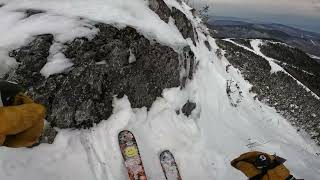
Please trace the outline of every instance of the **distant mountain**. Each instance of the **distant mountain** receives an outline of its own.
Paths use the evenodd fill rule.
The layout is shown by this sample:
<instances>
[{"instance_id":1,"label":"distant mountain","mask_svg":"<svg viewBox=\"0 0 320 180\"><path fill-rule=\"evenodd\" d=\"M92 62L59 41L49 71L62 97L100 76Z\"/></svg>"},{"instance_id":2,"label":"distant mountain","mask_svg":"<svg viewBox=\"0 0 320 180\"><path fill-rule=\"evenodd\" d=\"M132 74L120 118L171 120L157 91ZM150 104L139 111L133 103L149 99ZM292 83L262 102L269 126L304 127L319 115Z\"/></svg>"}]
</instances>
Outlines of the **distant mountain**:
<instances>
[{"instance_id":1,"label":"distant mountain","mask_svg":"<svg viewBox=\"0 0 320 180\"><path fill-rule=\"evenodd\" d=\"M283 42L285 42L290 45L301 49L308 53L313 55L320 56L320 34L303 30L296 28L280 24L272 23L266 23L256 22L244 19L238 18L226 18L220 19L216 20L210 19L208 23L209 28L214 30L214 36L220 38L251 38L270 39L274 39Z\"/></svg>"}]
</instances>

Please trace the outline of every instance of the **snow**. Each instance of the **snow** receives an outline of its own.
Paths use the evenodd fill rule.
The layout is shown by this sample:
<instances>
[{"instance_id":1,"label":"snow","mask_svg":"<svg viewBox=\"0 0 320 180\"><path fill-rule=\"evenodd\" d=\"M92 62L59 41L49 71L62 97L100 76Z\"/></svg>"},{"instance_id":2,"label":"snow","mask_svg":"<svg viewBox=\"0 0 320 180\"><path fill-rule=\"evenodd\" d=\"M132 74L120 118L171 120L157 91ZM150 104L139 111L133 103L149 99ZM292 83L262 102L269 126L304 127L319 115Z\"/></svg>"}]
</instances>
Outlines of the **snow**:
<instances>
[{"instance_id":1,"label":"snow","mask_svg":"<svg viewBox=\"0 0 320 180\"><path fill-rule=\"evenodd\" d=\"M83 24L91 25L75 17L80 16L99 21L120 26L128 25L137 28L139 32L162 43L175 47L188 43L194 52L199 64L194 79L187 84L185 89L175 88L164 90L162 96L155 101L149 111L145 108L132 109L129 101L126 96L121 99L114 99L113 104L114 108L112 116L89 130L60 130L53 145L43 144L34 148L11 149L4 147L0 147L0 179L11 180L29 179L36 180L67 180L71 179L86 180L127 180L128 176L124 166L117 139L119 131L127 129L135 134L148 178L152 180L165 180L158 157L161 151L168 149L173 153L178 164L183 180L190 180L199 179L206 180L213 179L222 180L245 179L244 175L230 166L230 161L242 153L252 150L258 150L288 158L286 165L296 177L313 180L317 180L320 173L320 157L316 155L320 150L307 136L301 134L273 109L253 99L254 95L249 92L251 86L241 75L238 70L231 66L226 73L226 67L230 64L224 56L220 60L215 53L218 48L214 39L206 35L205 31L199 21L190 14L186 5L180 5L173 0L166 0L170 5L182 10L190 18L198 33L199 39L195 46L190 39L184 40L173 23L166 24L149 9L146 2L142 0L119 1L103 0L94 0L90 1L78 0L53 0L49 1L37 0L20 1L14 0L0 0L7 5L0 9L0 23L0 50L7 51L27 43L33 35L51 32L55 34L55 44L51 47L47 65L48 69L43 71L45 76L64 71L64 67L72 64L61 53L61 43L66 40L68 33L73 35L69 40L79 35L81 31L73 34L69 31L74 28L84 28ZM242 100L237 107L232 106L226 92L226 81L232 81L238 84L242 92ZM23 14L12 11L25 8L47 9L47 13L24 19ZM189 118L180 113L178 116L176 112L189 100L197 103L197 107ZM85 29L86 35L95 34L96 30L89 28ZM213 49L209 51L205 44L206 39ZM11 16L11 20L6 21L4 16ZM8 29L14 33L19 38L15 38ZM71 25L62 23L71 21ZM259 46L257 42L252 44Z\"/></svg>"},{"instance_id":2,"label":"snow","mask_svg":"<svg viewBox=\"0 0 320 180\"><path fill-rule=\"evenodd\" d=\"M310 55L309 53L309 55L311 58L320 60L320 57L314 55Z\"/></svg>"},{"instance_id":3,"label":"snow","mask_svg":"<svg viewBox=\"0 0 320 180\"><path fill-rule=\"evenodd\" d=\"M15 59L8 56L8 51L4 50L0 47L0 78L9 70L17 66L17 63Z\"/></svg>"},{"instance_id":4,"label":"snow","mask_svg":"<svg viewBox=\"0 0 320 180\"><path fill-rule=\"evenodd\" d=\"M72 40L76 37L81 37L85 36L91 39L97 33L97 29L93 28L91 24L88 23L84 20L80 20L76 17L68 17L51 14L40 14L32 16L26 19L24 17L24 13L13 11L6 10L4 7L0 9L0 35L0 61L1 65L4 64L0 69L0 77L11 68L15 67L17 62L12 58L8 56L9 51L16 49L27 43L31 41L34 36L42 34L46 34L50 33L55 35L55 41L61 43Z\"/></svg>"},{"instance_id":5,"label":"snow","mask_svg":"<svg viewBox=\"0 0 320 180\"><path fill-rule=\"evenodd\" d=\"M134 54L130 48L130 54L128 62L131 64L132 63L136 62L136 58Z\"/></svg>"},{"instance_id":6,"label":"snow","mask_svg":"<svg viewBox=\"0 0 320 180\"><path fill-rule=\"evenodd\" d=\"M282 67L275 63L276 60L275 60L264 55L260 50L260 45L262 45L262 41L259 39L255 39L250 41L251 47L252 45L253 50L243 45L237 43L230 39L225 39L225 40L243 48L248 51L252 52L262 57L268 61L271 68L270 72L273 73L275 73L280 71L285 72L285 71Z\"/></svg>"},{"instance_id":7,"label":"snow","mask_svg":"<svg viewBox=\"0 0 320 180\"><path fill-rule=\"evenodd\" d=\"M315 46L319 46L320 45L316 42L315 42L311 39L310 38L311 43Z\"/></svg>"},{"instance_id":8,"label":"snow","mask_svg":"<svg viewBox=\"0 0 320 180\"><path fill-rule=\"evenodd\" d=\"M50 48L50 54L48 58L48 62L45 65L41 70L40 73L47 78L51 75L56 74L58 74L64 72L69 69L73 66L73 63L68 59L65 56L61 51L63 47L62 46L62 45L58 43L54 43Z\"/></svg>"},{"instance_id":9,"label":"snow","mask_svg":"<svg viewBox=\"0 0 320 180\"><path fill-rule=\"evenodd\" d=\"M251 45L256 53L266 59L269 63L271 67L271 73L275 73L279 71L284 71L284 69L280 66L274 62L274 59L268 57L263 54L260 50L260 46L262 43L262 41L257 39L251 41Z\"/></svg>"},{"instance_id":10,"label":"snow","mask_svg":"<svg viewBox=\"0 0 320 180\"><path fill-rule=\"evenodd\" d=\"M110 0L93 0L89 1L85 0L55 0L51 1L35 0L22 1L20 0L0 0L0 4L2 1L5 5L2 9L8 10L25 9L39 9L47 11L54 14L61 14L74 17L84 17L99 22L103 22L107 24L112 24L119 27L130 26L135 28L140 32L151 39L155 39L159 42L168 45L176 46L187 45L181 34L171 28L168 27L169 25L161 20L152 10L148 8L148 1L140 0L116 0L118 1Z\"/></svg>"}]
</instances>

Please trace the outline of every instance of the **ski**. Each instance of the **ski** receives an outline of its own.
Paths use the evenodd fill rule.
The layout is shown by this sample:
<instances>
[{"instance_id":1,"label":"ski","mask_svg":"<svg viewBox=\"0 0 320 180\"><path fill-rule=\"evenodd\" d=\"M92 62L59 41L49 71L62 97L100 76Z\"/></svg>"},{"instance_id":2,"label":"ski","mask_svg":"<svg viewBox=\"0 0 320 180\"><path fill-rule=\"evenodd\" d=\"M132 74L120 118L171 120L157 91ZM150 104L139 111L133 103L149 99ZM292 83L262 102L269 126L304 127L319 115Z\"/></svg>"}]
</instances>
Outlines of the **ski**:
<instances>
[{"instance_id":1,"label":"ski","mask_svg":"<svg viewBox=\"0 0 320 180\"><path fill-rule=\"evenodd\" d=\"M160 162L164 173L167 180L182 180L177 164L173 155L169 150L164 150L160 155Z\"/></svg>"},{"instance_id":2,"label":"ski","mask_svg":"<svg viewBox=\"0 0 320 180\"><path fill-rule=\"evenodd\" d=\"M124 160L125 165L127 169L129 177L130 180L147 180L146 174L143 165L136 140L134 136L130 131L126 130L124 130L119 133L118 137L120 149Z\"/></svg>"}]
</instances>

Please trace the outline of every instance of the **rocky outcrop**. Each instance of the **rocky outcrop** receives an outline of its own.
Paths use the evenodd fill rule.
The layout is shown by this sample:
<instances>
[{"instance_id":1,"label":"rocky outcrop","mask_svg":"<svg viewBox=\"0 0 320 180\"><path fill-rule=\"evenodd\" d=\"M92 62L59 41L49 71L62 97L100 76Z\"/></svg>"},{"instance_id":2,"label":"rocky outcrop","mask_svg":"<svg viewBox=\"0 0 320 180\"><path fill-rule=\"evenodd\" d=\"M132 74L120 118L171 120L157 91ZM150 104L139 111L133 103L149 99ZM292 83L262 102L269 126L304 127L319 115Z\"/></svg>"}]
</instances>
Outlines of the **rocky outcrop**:
<instances>
[{"instance_id":1,"label":"rocky outcrop","mask_svg":"<svg viewBox=\"0 0 320 180\"><path fill-rule=\"evenodd\" d=\"M29 44L11 52L10 56L16 59L19 63L19 67L5 76L6 80L16 81L26 89L28 94L34 98L36 102L43 104L47 107L47 119L49 123L41 139L42 143L52 143L56 133L53 127L64 128L89 128L95 123L108 119L113 110L112 102L115 97L128 96L133 108L150 107L157 97L161 96L163 89L181 86L183 88L189 79L193 78L195 59L190 47L181 47L181 52L160 44L150 41L130 26L120 30L110 25L96 23L95 27L99 29L99 33L91 40L84 38L78 38L63 45L62 53L73 63L73 67L68 69L63 73L52 75L46 78L39 73L47 62L51 46L55 44L53 35L47 34L37 36ZM162 0L150 1L150 8L156 12L163 21L168 22L171 15L174 19L178 29L182 32L184 37L194 39L193 27L184 14L176 9L171 10ZM43 11L31 10L26 11L27 18Z\"/></svg>"},{"instance_id":2,"label":"rocky outcrop","mask_svg":"<svg viewBox=\"0 0 320 180\"><path fill-rule=\"evenodd\" d=\"M186 16L186 15L177 9L173 7L172 9L172 13L171 15L175 21L175 23L177 27L185 39L186 38L191 38L191 39L195 44L195 33L193 27L191 23Z\"/></svg>"},{"instance_id":3,"label":"rocky outcrop","mask_svg":"<svg viewBox=\"0 0 320 180\"><path fill-rule=\"evenodd\" d=\"M164 22L168 23L169 21L169 19L171 15L171 11L169 7L167 6L163 0L149 0L149 5L150 9L154 11L155 13L159 15L159 16Z\"/></svg>"},{"instance_id":4,"label":"rocky outcrop","mask_svg":"<svg viewBox=\"0 0 320 180\"><path fill-rule=\"evenodd\" d=\"M46 79L42 75L41 77L40 71L47 62L47 58L49 55L49 50L53 42L53 35L48 34L46 35L40 35L33 41L27 45L17 50L12 51L9 55L10 57L14 57L20 65L18 67L15 71L14 77L9 77L14 79L15 81L20 82L23 87L29 87L36 86Z\"/></svg>"},{"instance_id":5,"label":"rocky outcrop","mask_svg":"<svg viewBox=\"0 0 320 180\"><path fill-rule=\"evenodd\" d=\"M280 71L276 73L270 73L271 68L268 61L252 52L246 50L232 43L221 40L217 40L217 44L226 51L225 56L234 67L240 70L245 79L249 81L253 86L251 91L256 94L256 98L265 103L273 107L294 125L299 128L303 129L310 134L313 139L320 144L320 101L314 97L311 93L309 93L291 77L287 74Z\"/></svg>"},{"instance_id":6,"label":"rocky outcrop","mask_svg":"<svg viewBox=\"0 0 320 180\"><path fill-rule=\"evenodd\" d=\"M171 11L170 9L163 0L149 0L149 7L156 13L157 13L160 18L164 21L168 23L169 22L169 18L172 17L173 18L178 29L181 33L185 39L190 38L195 43L196 38L195 37L195 32L193 27L191 23L184 13L174 7L172 7ZM181 1L178 2L182 3Z\"/></svg>"},{"instance_id":7,"label":"rocky outcrop","mask_svg":"<svg viewBox=\"0 0 320 180\"><path fill-rule=\"evenodd\" d=\"M182 108L181 110L184 115L188 117L192 114L192 112L196 107L196 103L188 101Z\"/></svg>"},{"instance_id":8,"label":"rocky outcrop","mask_svg":"<svg viewBox=\"0 0 320 180\"><path fill-rule=\"evenodd\" d=\"M163 89L180 86L180 68L179 55L171 48L155 43L151 44L149 40L137 33L135 29L129 27L119 30L111 26L103 24L99 24L95 26L100 29L100 33L91 41L81 37L66 45L64 55L71 60L75 64L69 73L54 75L46 79L39 73L41 69L46 63L52 41L52 35L47 35L39 36L32 42L28 45L12 52L11 56L16 58L21 64L14 75L9 76L28 89L29 94L33 96L35 100L45 105L48 109L48 114L47 119L52 125L60 128L83 127L90 127L93 123L97 123L104 119L106 119L112 114L112 100L115 95L121 96L127 95L133 107L138 108L145 106L149 108L157 97L160 97ZM134 54L136 61L130 63L129 59Z\"/></svg>"},{"instance_id":9,"label":"rocky outcrop","mask_svg":"<svg viewBox=\"0 0 320 180\"><path fill-rule=\"evenodd\" d=\"M99 23L95 25L100 31L94 39L78 38L63 45L63 53L75 65L63 73L52 75L46 79L39 73L47 62L51 46L55 43L53 34L46 34L37 36L29 44L11 52L10 56L16 59L19 63L18 68L6 75L5 79L17 82L27 89L27 93L34 98L36 102L43 104L47 107L47 121L51 124L46 129L40 142L52 143L56 133L53 127L64 128L88 128L104 119L108 119L112 112L112 102L115 96L120 97L127 95L133 108L145 107L150 108L155 99L161 96L163 89L180 86L184 87L188 80L193 78L195 59L190 47L183 47L179 53L169 47L151 42L132 28L128 27L120 30L112 26ZM185 15L176 8L171 9L161 0L151 0L149 6L164 21L168 23L171 16L184 38L190 38L195 41L192 25ZM23 10L27 18L44 11L32 10Z\"/></svg>"}]
</instances>

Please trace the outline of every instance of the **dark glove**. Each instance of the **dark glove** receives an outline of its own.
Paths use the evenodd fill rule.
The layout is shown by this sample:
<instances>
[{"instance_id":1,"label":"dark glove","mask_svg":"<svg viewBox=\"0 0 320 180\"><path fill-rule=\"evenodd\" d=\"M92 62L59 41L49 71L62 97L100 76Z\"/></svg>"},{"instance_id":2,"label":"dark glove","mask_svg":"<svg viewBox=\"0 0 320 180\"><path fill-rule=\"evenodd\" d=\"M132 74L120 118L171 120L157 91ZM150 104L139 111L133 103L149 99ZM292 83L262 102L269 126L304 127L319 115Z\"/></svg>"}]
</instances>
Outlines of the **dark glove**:
<instances>
[{"instance_id":1,"label":"dark glove","mask_svg":"<svg viewBox=\"0 0 320 180\"><path fill-rule=\"evenodd\" d=\"M18 94L24 92L23 88L20 86L14 83L2 80L0 80L0 86L1 98L4 106L8 106L13 105L15 97Z\"/></svg>"}]
</instances>

